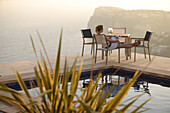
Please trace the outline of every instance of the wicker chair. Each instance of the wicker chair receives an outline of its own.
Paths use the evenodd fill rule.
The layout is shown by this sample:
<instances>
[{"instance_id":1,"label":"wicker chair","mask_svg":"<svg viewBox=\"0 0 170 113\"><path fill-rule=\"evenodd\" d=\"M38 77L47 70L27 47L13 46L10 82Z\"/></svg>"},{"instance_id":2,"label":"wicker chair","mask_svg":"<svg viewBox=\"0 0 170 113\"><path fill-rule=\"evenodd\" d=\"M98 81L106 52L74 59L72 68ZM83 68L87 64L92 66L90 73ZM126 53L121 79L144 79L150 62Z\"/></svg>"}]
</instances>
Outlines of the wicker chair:
<instances>
[{"instance_id":1,"label":"wicker chair","mask_svg":"<svg viewBox=\"0 0 170 113\"><path fill-rule=\"evenodd\" d=\"M128 39L127 41L127 38L126 38L122 36L120 35L125 34L126 34L126 28L108 28L108 32L119 36L121 37L121 39L125 38L124 40L121 40L121 42L128 43L130 43ZM131 60L131 48L127 49L125 49L125 54L128 54L126 58L126 60L128 60L128 56L129 56Z\"/></svg>"},{"instance_id":2,"label":"wicker chair","mask_svg":"<svg viewBox=\"0 0 170 113\"><path fill-rule=\"evenodd\" d=\"M126 34L126 28L111 28L113 29L112 32L114 34Z\"/></svg>"},{"instance_id":3,"label":"wicker chair","mask_svg":"<svg viewBox=\"0 0 170 113\"><path fill-rule=\"evenodd\" d=\"M97 56L97 51L100 50L103 52L105 51L106 53L105 57L106 55L106 63L105 63L107 66L108 58L108 51L112 51L113 50L118 49L118 61L120 64L120 48L116 48L110 49L108 44L106 40L106 37L103 33L102 35L100 34L101 35L95 34L94 35L94 36L96 44L96 49L95 62L96 64ZM104 54L102 54L102 60L104 58ZM106 47L103 47L103 45L106 45Z\"/></svg>"}]
</instances>

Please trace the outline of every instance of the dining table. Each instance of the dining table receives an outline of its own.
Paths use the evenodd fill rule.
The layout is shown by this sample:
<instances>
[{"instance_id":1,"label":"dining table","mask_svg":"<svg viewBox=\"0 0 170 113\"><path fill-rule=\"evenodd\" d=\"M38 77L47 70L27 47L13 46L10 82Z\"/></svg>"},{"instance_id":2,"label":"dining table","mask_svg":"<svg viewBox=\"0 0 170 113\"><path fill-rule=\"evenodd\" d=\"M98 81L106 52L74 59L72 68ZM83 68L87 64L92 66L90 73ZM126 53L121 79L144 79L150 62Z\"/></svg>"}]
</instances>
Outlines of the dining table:
<instances>
[{"instance_id":1,"label":"dining table","mask_svg":"<svg viewBox=\"0 0 170 113\"><path fill-rule=\"evenodd\" d=\"M130 44L131 42L130 34L106 34L107 37L113 37L115 35L119 36L121 38L125 38L125 42L123 43ZM127 60L128 60L129 57L131 60L131 48L125 48L126 61Z\"/></svg>"}]
</instances>

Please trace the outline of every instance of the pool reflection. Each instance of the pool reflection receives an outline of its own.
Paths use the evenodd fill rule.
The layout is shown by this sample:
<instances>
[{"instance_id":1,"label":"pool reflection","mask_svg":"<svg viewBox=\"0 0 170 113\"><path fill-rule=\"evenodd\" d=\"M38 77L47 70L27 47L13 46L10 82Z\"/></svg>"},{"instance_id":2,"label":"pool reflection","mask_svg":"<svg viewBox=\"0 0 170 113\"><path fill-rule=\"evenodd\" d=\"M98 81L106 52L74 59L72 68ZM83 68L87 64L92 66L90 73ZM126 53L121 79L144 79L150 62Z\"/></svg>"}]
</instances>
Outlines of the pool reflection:
<instances>
[{"instance_id":1,"label":"pool reflection","mask_svg":"<svg viewBox=\"0 0 170 113\"><path fill-rule=\"evenodd\" d=\"M100 79L100 83L99 81L98 87L100 86L102 82L106 83L104 87L101 89L106 91L104 92L108 92L110 88L112 88L111 93L108 98L113 97L118 93L125 83L129 82L130 78L124 77L113 75L106 75L108 76L104 76ZM149 89L149 83L145 81L137 80L132 87L133 87L134 92L146 92L147 90L147 93L150 97L151 95ZM83 84L83 88L87 87L89 82L90 81L85 81L84 79Z\"/></svg>"}]
</instances>

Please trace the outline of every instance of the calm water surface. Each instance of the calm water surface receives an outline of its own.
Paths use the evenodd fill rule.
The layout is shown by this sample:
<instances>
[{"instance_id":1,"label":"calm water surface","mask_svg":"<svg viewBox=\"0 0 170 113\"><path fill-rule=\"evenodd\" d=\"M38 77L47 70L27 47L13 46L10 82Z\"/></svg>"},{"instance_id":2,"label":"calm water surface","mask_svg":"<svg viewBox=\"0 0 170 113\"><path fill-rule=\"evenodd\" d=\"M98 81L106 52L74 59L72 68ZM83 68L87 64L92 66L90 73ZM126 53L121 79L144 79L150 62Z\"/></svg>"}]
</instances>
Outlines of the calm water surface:
<instances>
[{"instance_id":1,"label":"calm water surface","mask_svg":"<svg viewBox=\"0 0 170 113\"><path fill-rule=\"evenodd\" d=\"M132 87L131 87L129 91L125 97L122 101L122 104L128 104L123 102L123 101L129 99L129 98L142 93L145 91L143 90L149 90L149 93L144 94L144 95L137 100L134 104L135 105L140 105L145 101L151 97L154 97L146 104L145 104L141 110L148 109L146 108L150 108L152 109L144 112L149 113L169 113L170 111L170 87L165 87L158 84L154 84L144 81L139 81ZM110 85L111 82L117 86L118 86L110 95L107 101L111 98L115 97L114 96L120 89L125 82L124 83L125 78L124 77L120 77L120 81L118 84L118 76L114 76L112 79L112 82L110 78L108 80L108 85L103 88L107 91L112 85ZM81 94L80 87L80 85L83 86L83 81L79 81L77 93L80 97ZM31 89L29 90L32 95L34 95L35 90L39 90L36 88L35 89ZM131 107L127 112L128 113L134 109L135 109L135 107ZM101 78L98 85L100 86L101 82L102 79ZM87 81L86 79L84 83L88 84L88 79ZM116 108L119 109L121 109L121 107ZM69 83L68 83L69 85L71 84Z\"/></svg>"},{"instance_id":2,"label":"calm water surface","mask_svg":"<svg viewBox=\"0 0 170 113\"><path fill-rule=\"evenodd\" d=\"M82 28L86 28L90 17L92 15L93 11L82 8L79 10L76 9L69 4L68 4L67 8L61 6L66 3L60 2L63 4L54 4L42 1L26 0L0 0L0 63L12 62L21 61L30 61L35 60L35 58L32 47L30 38L30 34L31 34L35 43L37 51L40 57L40 52L42 49L35 30L39 30L43 40L48 53L49 57L54 58L57 52L58 42L61 28L63 28L62 54L62 56L75 55L80 54L81 50L82 42L80 30ZM88 47L85 52L88 52Z\"/></svg>"}]
</instances>

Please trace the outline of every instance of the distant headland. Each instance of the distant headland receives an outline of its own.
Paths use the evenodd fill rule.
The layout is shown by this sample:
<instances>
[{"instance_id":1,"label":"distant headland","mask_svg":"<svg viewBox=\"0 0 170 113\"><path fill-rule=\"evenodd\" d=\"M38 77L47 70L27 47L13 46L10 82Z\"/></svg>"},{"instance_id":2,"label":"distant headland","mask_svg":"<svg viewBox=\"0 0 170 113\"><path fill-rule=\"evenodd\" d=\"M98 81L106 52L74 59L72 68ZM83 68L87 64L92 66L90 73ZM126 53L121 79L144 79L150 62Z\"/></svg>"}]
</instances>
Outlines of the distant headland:
<instances>
[{"instance_id":1,"label":"distant headland","mask_svg":"<svg viewBox=\"0 0 170 113\"><path fill-rule=\"evenodd\" d=\"M151 50L152 54L160 55L161 56L170 57L170 51L169 53L170 47L170 43L169 45L170 39L170 11L156 10L143 10L145 9L139 10L125 10L121 8L115 7L99 7L95 9L93 14L90 18L88 24L88 28L91 28L94 33L95 26L99 24L103 24L105 28L104 32L107 33L107 28L112 27L119 28L121 27L126 28L127 33L131 34L131 37L144 37L146 31L148 30L153 32L153 35L151 41Z\"/></svg>"}]
</instances>

